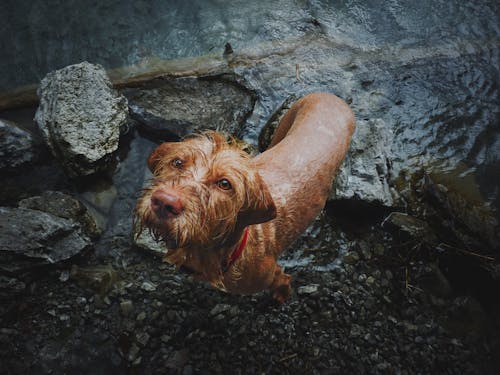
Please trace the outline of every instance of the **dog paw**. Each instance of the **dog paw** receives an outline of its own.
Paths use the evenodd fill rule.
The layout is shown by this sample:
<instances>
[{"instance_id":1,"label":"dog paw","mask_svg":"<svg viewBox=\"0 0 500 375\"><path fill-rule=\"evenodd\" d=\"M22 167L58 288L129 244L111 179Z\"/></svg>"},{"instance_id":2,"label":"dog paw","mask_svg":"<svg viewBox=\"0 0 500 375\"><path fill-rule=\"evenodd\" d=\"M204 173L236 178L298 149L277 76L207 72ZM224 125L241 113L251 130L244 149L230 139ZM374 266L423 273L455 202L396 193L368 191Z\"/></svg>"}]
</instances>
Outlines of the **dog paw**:
<instances>
[{"instance_id":1,"label":"dog paw","mask_svg":"<svg viewBox=\"0 0 500 375\"><path fill-rule=\"evenodd\" d=\"M272 291L272 296L274 300L280 304L283 304L286 300L290 298L291 294L291 288L289 284L284 284L286 285L281 285L276 288Z\"/></svg>"}]
</instances>

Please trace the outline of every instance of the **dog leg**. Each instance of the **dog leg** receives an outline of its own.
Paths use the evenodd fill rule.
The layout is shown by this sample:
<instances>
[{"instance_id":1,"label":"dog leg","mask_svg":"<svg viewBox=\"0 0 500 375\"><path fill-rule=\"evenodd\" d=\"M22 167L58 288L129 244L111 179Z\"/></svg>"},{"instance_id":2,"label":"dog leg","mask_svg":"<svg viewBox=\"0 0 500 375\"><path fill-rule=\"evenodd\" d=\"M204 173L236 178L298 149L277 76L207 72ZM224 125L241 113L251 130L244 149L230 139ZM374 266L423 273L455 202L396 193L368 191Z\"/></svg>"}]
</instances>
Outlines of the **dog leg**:
<instances>
[{"instance_id":1,"label":"dog leg","mask_svg":"<svg viewBox=\"0 0 500 375\"><path fill-rule=\"evenodd\" d=\"M275 274L273 282L270 287L271 292L274 300L281 304L285 302L291 295L291 285L290 287L291 280L291 276L283 272L282 268L276 264Z\"/></svg>"}]
</instances>

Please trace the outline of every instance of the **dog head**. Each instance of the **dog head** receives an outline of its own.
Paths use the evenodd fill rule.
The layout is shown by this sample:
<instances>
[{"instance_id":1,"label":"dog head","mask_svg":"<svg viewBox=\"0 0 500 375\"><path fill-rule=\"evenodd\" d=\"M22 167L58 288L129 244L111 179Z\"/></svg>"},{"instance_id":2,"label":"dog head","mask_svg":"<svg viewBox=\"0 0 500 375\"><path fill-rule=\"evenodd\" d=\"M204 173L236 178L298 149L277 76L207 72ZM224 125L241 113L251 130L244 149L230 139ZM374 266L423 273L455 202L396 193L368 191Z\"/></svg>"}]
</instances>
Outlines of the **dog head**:
<instances>
[{"instance_id":1,"label":"dog head","mask_svg":"<svg viewBox=\"0 0 500 375\"><path fill-rule=\"evenodd\" d=\"M181 142L164 143L157 147L148 158L148 165L154 176L151 185L145 189L136 206L136 213L142 228L147 226L156 239L163 239L169 248L211 248L224 245L235 231L249 225L265 222L274 218L277 212L273 200L265 183L259 174L251 165L249 156L234 141L217 132L208 132L193 137Z\"/></svg>"}]
</instances>

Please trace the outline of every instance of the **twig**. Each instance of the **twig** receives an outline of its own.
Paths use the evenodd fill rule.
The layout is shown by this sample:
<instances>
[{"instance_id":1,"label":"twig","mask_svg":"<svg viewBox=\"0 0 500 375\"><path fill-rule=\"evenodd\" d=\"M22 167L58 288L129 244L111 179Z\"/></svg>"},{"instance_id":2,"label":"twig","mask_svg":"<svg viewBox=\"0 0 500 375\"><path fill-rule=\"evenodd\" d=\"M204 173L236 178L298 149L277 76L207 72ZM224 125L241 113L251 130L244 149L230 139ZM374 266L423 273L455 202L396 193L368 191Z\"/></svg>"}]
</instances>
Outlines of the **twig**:
<instances>
[{"instance_id":1,"label":"twig","mask_svg":"<svg viewBox=\"0 0 500 375\"><path fill-rule=\"evenodd\" d=\"M301 81L300 75L299 64L297 64L295 65L296 69L296 79L299 81Z\"/></svg>"},{"instance_id":2,"label":"twig","mask_svg":"<svg viewBox=\"0 0 500 375\"><path fill-rule=\"evenodd\" d=\"M490 261L494 261L495 259L496 258L480 254L470 251L458 248L444 243L440 243L437 247L437 248L444 247L454 250L458 251L465 254L474 256L482 258Z\"/></svg>"},{"instance_id":3,"label":"twig","mask_svg":"<svg viewBox=\"0 0 500 375\"><path fill-rule=\"evenodd\" d=\"M296 353L292 353L294 354L291 354L280 359L278 362L280 362L280 363L285 361L290 360L298 356L298 354Z\"/></svg>"}]
</instances>

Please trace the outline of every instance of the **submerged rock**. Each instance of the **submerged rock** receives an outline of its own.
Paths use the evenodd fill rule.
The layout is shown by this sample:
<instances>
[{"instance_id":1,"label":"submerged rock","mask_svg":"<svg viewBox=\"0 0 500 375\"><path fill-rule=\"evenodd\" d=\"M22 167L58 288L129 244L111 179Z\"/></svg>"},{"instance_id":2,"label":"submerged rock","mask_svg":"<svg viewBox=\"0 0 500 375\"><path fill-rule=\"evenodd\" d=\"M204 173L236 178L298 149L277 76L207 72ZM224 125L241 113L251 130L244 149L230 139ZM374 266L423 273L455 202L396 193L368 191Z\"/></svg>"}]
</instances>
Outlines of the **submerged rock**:
<instances>
[{"instance_id":1,"label":"submerged rock","mask_svg":"<svg viewBox=\"0 0 500 375\"><path fill-rule=\"evenodd\" d=\"M100 66L84 62L49 73L41 82L38 92L40 104L35 116L35 120L53 154L60 159L68 174L73 177L81 175L89 175L106 168L106 164L109 160L109 156L117 149L121 126L125 124L127 117L127 100L112 89L111 83L104 69Z\"/></svg>"},{"instance_id":2,"label":"submerged rock","mask_svg":"<svg viewBox=\"0 0 500 375\"><path fill-rule=\"evenodd\" d=\"M485 202L469 199L464 195L451 187L449 188L442 184L436 182L432 176L428 175L424 175L423 179L420 181L420 185L424 200L432 211L434 222L446 228L463 243L472 248L475 247L481 248L481 241L492 248L500 249L500 239L499 224L494 211Z\"/></svg>"},{"instance_id":3,"label":"submerged rock","mask_svg":"<svg viewBox=\"0 0 500 375\"><path fill-rule=\"evenodd\" d=\"M208 129L225 131L238 135L244 122L253 110L255 100L253 95L249 90L237 83L231 78L224 76L205 78L182 78L172 79L164 78L155 80L139 88L126 90L124 94L128 97L131 116L139 122L146 131L160 137L169 138L175 137L180 138L197 131Z\"/></svg>"},{"instance_id":4,"label":"submerged rock","mask_svg":"<svg viewBox=\"0 0 500 375\"><path fill-rule=\"evenodd\" d=\"M407 214L399 212L392 212L384 221L384 226L390 228L391 227L401 233L404 233L408 236L419 241L421 241L429 245L437 245L439 241L437 237L429 225L424 221Z\"/></svg>"},{"instance_id":5,"label":"submerged rock","mask_svg":"<svg viewBox=\"0 0 500 375\"><path fill-rule=\"evenodd\" d=\"M8 170L12 170L34 161L37 156L37 152L34 146L35 142L33 137L30 132L22 129L14 123L10 121L0 119L0 171Z\"/></svg>"},{"instance_id":6,"label":"submerged rock","mask_svg":"<svg viewBox=\"0 0 500 375\"><path fill-rule=\"evenodd\" d=\"M41 211L23 208L0 207L0 269L12 273L26 271L38 266L54 264L68 259L80 253L91 245L90 239L82 232L78 223Z\"/></svg>"}]
</instances>

